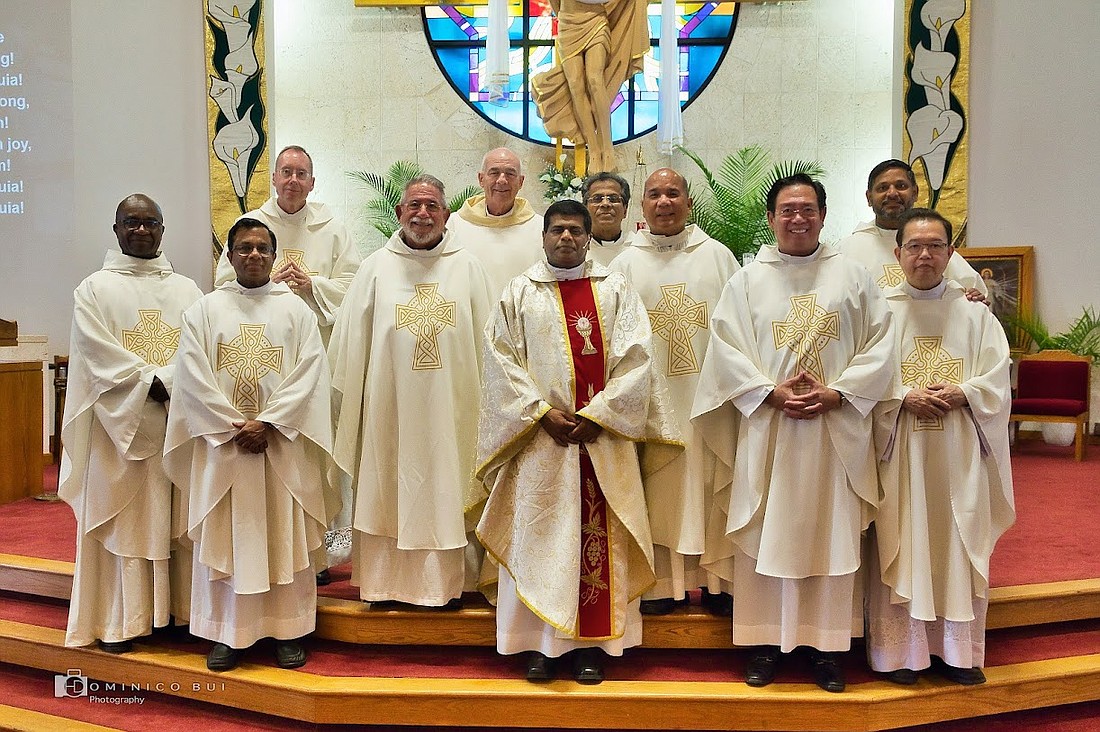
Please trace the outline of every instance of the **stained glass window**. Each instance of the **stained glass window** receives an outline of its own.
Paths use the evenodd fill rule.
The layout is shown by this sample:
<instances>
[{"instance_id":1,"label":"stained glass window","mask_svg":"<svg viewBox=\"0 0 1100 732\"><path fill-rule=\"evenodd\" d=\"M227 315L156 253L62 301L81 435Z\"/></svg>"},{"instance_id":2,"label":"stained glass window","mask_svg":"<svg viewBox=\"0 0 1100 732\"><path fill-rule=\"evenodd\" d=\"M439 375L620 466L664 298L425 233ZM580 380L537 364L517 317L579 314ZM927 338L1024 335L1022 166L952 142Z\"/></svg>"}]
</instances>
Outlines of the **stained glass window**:
<instances>
[{"instance_id":1,"label":"stained glass window","mask_svg":"<svg viewBox=\"0 0 1100 732\"><path fill-rule=\"evenodd\" d=\"M531 97L529 79L536 74L550 69L554 62L553 37L556 24L548 0L531 0L510 4L510 84L506 100L490 103L488 93L479 89L485 61L485 37L488 25L487 6L433 6L424 8L424 25L428 43L440 68L458 94L489 122L515 135L539 143L551 143ZM736 1L677 4L678 50L680 57L679 98L684 108L705 88L727 51L736 26L739 7ZM644 60L644 69L625 83L612 103L611 128L614 143L624 142L654 130L657 124L659 59L660 3L650 4L648 10L652 49Z\"/></svg>"}]
</instances>

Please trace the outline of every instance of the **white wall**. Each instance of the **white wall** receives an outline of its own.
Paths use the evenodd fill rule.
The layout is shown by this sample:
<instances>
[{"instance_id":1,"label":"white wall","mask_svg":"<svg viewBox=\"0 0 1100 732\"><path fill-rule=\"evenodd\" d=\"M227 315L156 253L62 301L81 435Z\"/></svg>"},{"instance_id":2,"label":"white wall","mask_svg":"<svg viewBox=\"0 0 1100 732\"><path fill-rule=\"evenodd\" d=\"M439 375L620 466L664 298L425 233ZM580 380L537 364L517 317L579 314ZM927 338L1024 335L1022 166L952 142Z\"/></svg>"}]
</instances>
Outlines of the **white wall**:
<instances>
[{"instance_id":1,"label":"white wall","mask_svg":"<svg viewBox=\"0 0 1100 732\"><path fill-rule=\"evenodd\" d=\"M1081 0L1047 0L1041 4L1026 0L978 0L972 3L970 145L970 215L968 233L970 246L1034 246L1036 255L1035 293L1038 311L1053 329L1062 329L1080 314L1083 306L1100 307L1100 245L1096 230L1100 217L1097 177L1100 172L1100 82L1100 3Z\"/></svg>"},{"instance_id":2,"label":"white wall","mask_svg":"<svg viewBox=\"0 0 1100 732\"><path fill-rule=\"evenodd\" d=\"M33 303L19 317L20 333L48 335L50 353L67 354L73 291L82 278L102 265L105 250L118 247L111 228L117 203L129 193L147 192L163 207L166 225L164 248L178 270L210 288L210 239L202 1L149 3L140 0L94 3L77 1L71 7L73 80L74 204L71 211L59 210L53 215L72 218L72 240L43 233L42 240L22 242L51 260L52 267L21 272L3 271L4 302Z\"/></svg>"}]
</instances>

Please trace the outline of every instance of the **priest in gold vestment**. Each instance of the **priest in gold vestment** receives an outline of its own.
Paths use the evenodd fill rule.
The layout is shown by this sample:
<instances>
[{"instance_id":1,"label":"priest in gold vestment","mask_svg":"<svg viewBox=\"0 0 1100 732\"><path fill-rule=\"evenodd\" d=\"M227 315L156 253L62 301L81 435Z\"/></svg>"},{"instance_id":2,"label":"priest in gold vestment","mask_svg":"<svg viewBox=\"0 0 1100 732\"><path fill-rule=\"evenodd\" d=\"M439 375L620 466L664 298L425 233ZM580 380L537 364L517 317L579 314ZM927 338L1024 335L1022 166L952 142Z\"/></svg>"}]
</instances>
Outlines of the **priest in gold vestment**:
<instances>
[{"instance_id":1,"label":"priest in gold vestment","mask_svg":"<svg viewBox=\"0 0 1100 732\"><path fill-rule=\"evenodd\" d=\"M298 639L314 630L316 615L316 568L324 562L326 513L322 482L332 459L331 391L328 364L312 310L285 285L270 278L278 240L260 220L239 219L230 232L227 256L237 272L237 281L223 284L184 313L177 377L178 389L170 411L165 450L168 472L187 499L187 535L195 542L190 624L193 635L216 641L207 658L207 668L220 672L238 664L243 651L264 637L274 638L277 664L287 669L304 665L307 656Z\"/></svg>"},{"instance_id":2,"label":"priest in gold vestment","mask_svg":"<svg viewBox=\"0 0 1100 732\"><path fill-rule=\"evenodd\" d=\"M773 682L780 656L801 645L812 648L815 681L826 691L841 692L846 686L834 652L847 651L852 637L862 634L861 538L880 499L872 432L872 408L893 394L895 365L890 312L880 290L863 267L818 240L826 212L824 187L802 173L778 180L767 195L768 219L779 245L762 249L754 261L731 277L714 312L711 337L693 409L693 421L719 459L733 470L726 505L727 558L713 555L707 569L733 581L733 643L758 647L747 667L746 682L758 687Z\"/></svg>"},{"instance_id":3,"label":"priest in gold vestment","mask_svg":"<svg viewBox=\"0 0 1100 732\"><path fill-rule=\"evenodd\" d=\"M875 521L876 546L868 579L868 654L872 668L896 683L911 684L917 680L917 672L930 667L950 680L969 685L984 682L985 620L989 594L989 562L995 543L1015 519L1008 435L1010 404L1010 350L1002 327L986 306L968 301L962 286L944 276L952 254L950 222L934 211L914 208L900 221L901 242L896 255L907 281L885 292L895 318L903 401L885 414L892 435L879 468L885 497Z\"/></svg>"},{"instance_id":4,"label":"priest in gold vestment","mask_svg":"<svg viewBox=\"0 0 1100 732\"><path fill-rule=\"evenodd\" d=\"M585 259L592 220L583 205L566 199L552 204L546 213L544 243L546 259L509 283L488 325L478 450L479 475L490 492L477 535L498 565L497 650L504 654L528 652L527 679L537 681L552 678L555 658L574 650L573 675L580 682L597 683L603 678L600 649L614 656L641 642L640 595L653 583L652 548L642 488L642 471L658 468L680 451L677 432L669 413L666 388L653 360L649 321L638 297L621 276ZM663 444L668 449L647 451L646 465L639 466L637 443Z\"/></svg>"},{"instance_id":5,"label":"priest in gold vestment","mask_svg":"<svg viewBox=\"0 0 1100 732\"><path fill-rule=\"evenodd\" d=\"M170 612L184 622L188 611L169 601L180 584L190 584L189 562L170 563L170 555L188 552L171 543L172 487L162 465L167 401L174 388L175 363L183 311L203 295L191 279L175 273L160 248L164 227L161 208L147 196L136 194L123 199L116 211L114 229L121 251L108 251L103 268L85 279L76 289L65 410L61 430L63 446L58 495L73 508L77 522L77 553L65 644L78 647L98 641L101 648L114 654L131 650L132 640L168 623Z\"/></svg>"}]
</instances>

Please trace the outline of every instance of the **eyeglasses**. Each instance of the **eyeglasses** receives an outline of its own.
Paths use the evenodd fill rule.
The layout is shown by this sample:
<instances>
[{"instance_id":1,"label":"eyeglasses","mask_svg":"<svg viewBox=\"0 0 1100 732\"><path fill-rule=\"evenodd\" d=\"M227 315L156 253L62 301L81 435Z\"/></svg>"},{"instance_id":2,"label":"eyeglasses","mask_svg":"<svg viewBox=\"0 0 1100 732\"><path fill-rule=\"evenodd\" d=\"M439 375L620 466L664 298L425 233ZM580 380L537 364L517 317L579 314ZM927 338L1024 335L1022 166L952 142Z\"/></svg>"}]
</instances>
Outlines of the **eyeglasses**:
<instances>
[{"instance_id":1,"label":"eyeglasses","mask_svg":"<svg viewBox=\"0 0 1100 732\"><path fill-rule=\"evenodd\" d=\"M264 244L258 245L235 245L230 250L240 256L248 256L254 251L264 258L272 255L275 250L269 245Z\"/></svg>"},{"instance_id":2,"label":"eyeglasses","mask_svg":"<svg viewBox=\"0 0 1100 732\"><path fill-rule=\"evenodd\" d=\"M926 249L932 254L942 254L947 251L951 246L949 243L940 241L925 243L909 242L901 246L906 253L913 255L920 254L922 250Z\"/></svg>"},{"instance_id":3,"label":"eyeglasses","mask_svg":"<svg viewBox=\"0 0 1100 732\"><path fill-rule=\"evenodd\" d=\"M587 203L598 205L603 203L607 203L613 205L619 204L625 202L622 196L614 194L603 194L601 195L592 195L587 199Z\"/></svg>"},{"instance_id":4,"label":"eyeglasses","mask_svg":"<svg viewBox=\"0 0 1100 732\"><path fill-rule=\"evenodd\" d=\"M785 207L778 210L777 214L784 219L791 219L800 214L805 219L815 218L819 213L819 208L812 206L804 206L802 207Z\"/></svg>"},{"instance_id":5,"label":"eyeglasses","mask_svg":"<svg viewBox=\"0 0 1100 732\"><path fill-rule=\"evenodd\" d=\"M427 210L430 213L438 213L443 209L436 201L408 201L401 204L402 208L406 208L415 213L423 209Z\"/></svg>"},{"instance_id":6,"label":"eyeglasses","mask_svg":"<svg viewBox=\"0 0 1100 732\"><path fill-rule=\"evenodd\" d=\"M121 222L125 228L131 231L135 231L143 226L148 231L162 227L162 222L157 219L145 219L126 217Z\"/></svg>"},{"instance_id":7,"label":"eyeglasses","mask_svg":"<svg viewBox=\"0 0 1100 732\"><path fill-rule=\"evenodd\" d=\"M280 176L286 179L295 178L301 180L307 180L313 176L310 171L303 169L296 169L285 167L278 170Z\"/></svg>"}]
</instances>

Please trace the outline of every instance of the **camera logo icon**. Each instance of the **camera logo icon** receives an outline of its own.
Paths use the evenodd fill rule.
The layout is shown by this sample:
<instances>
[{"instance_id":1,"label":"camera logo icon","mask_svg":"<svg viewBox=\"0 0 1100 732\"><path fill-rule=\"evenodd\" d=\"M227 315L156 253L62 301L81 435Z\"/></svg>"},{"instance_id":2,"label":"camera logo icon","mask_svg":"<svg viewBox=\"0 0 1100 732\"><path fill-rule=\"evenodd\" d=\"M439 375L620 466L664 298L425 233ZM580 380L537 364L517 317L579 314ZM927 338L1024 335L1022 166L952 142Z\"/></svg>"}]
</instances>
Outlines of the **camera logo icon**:
<instances>
[{"instance_id":1,"label":"camera logo icon","mask_svg":"<svg viewBox=\"0 0 1100 732\"><path fill-rule=\"evenodd\" d=\"M80 669L68 669L64 675L60 674L56 674L54 678L54 694L56 698L78 698L87 696L88 692L88 677L84 676Z\"/></svg>"}]
</instances>

